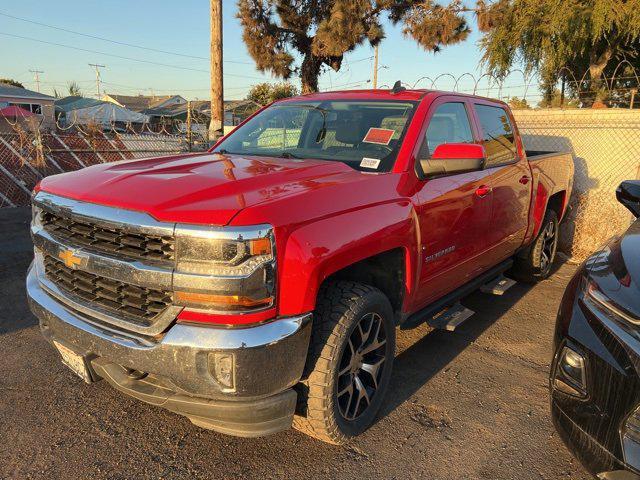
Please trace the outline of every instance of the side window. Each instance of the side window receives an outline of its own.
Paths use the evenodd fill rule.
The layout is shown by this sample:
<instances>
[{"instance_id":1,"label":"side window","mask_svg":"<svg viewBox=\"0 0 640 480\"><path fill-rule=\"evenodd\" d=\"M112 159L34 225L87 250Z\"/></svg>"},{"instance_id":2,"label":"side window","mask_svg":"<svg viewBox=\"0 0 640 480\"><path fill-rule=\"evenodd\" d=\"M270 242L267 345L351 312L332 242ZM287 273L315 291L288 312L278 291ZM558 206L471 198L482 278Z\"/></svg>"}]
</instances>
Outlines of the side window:
<instances>
[{"instance_id":1,"label":"side window","mask_svg":"<svg viewBox=\"0 0 640 480\"><path fill-rule=\"evenodd\" d=\"M431 118L420 153L420 158L429 158L433 153L436 147L442 144L449 143L473 143L474 141L469 120L464 103L454 102L441 104L436 110Z\"/></svg>"},{"instance_id":2,"label":"side window","mask_svg":"<svg viewBox=\"0 0 640 480\"><path fill-rule=\"evenodd\" d=\"M476 104L475 107L483 134L483 142L487 156L486 167L493 167L512 162L516 159L516 152L515 139L513 129L507 113L503 108Z\"/></svg>"}]
</instances>

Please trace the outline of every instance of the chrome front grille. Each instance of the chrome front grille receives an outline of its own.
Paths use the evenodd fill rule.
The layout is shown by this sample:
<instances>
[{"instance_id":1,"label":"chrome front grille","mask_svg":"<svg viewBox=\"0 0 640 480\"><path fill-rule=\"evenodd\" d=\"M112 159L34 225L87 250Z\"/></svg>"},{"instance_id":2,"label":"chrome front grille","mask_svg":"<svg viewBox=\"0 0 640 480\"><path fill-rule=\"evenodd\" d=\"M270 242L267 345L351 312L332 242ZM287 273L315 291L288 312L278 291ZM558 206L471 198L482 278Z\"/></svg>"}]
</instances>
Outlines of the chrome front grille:
<instances>
[{"instance_id":1,"label":"chrome front grille","mask_svg":"<svg viewBox=\"0 0 640 480\"><path fill-rule=\"evenodd\" d=\"M136 286L79 270L71 269L51 255L45 255L43 260L45 274L49 281L68 294L90 304L101 307L107 311L133 318L140 321L144 324L150 324L154 318L172 304L172 297L170 292Z\"/></svg>"},{"instance_id":2,"label":"chrome front grille","mask_svg":"<svg viewBox=\"0 0 640 480\"><path fill-rule=\"evenodd\" d=\"M175 242L173 236L156 235L127 231L116 226L107 226L95 224L75 217L67 216L48 210L42 209L39 214L43 228L54 237L70 245L87 249L100 253L144 261L170 263L174 261Z\"/></svg>"}]
</instances>

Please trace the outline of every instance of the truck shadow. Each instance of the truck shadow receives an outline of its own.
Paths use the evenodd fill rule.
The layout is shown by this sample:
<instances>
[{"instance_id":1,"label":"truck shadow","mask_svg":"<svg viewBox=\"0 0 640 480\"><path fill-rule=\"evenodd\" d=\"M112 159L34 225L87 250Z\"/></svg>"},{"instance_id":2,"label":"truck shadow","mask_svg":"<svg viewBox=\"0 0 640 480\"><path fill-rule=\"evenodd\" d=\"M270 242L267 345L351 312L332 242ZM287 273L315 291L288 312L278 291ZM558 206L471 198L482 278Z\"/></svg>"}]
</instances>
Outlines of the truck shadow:
<instances>
[{"instance_id":1,"label":"truck shadow","mask_svg":"<svg viewBox=\"0 0 640 480\"><path fill-rule=\"evenodd\" d=\"M442 330L432 330L396 356L394 362L392 379L385 400L377 417L376 423L388 415L410 398L422 387L443 370L460 354L473 343L490 327L498 321L536 285L522 283L518 283L502 296L494 296L476 292L464 298L461 303L477 313L453 332ZM398 343L404 343L405 337L411 335L410 331L398 332ZM559 259L555 263L552 275L558 271L564 262Z\"/></svg>"},{"instance_id":2,"label":"truck shadow","mask_svg":"<svg viewBox=\"0 0 640 480\"><path fill-rule=\"evenodd\" d=\"M597 190L600 186L600 180L594 175L590 177L589 165L586 159L577 155L571 139L565 136L557 135L546 135L533 133L534 129L523 128L521 134L526 150L568 152L572 155L574 167L574 182L572 194L569 200L567 213L560 227L561 236L559 246L560 251L570 255L573 247L576 230L576 223L579 219L581 200L588 195L591 190Z\"/></svg>"}]
</instances>

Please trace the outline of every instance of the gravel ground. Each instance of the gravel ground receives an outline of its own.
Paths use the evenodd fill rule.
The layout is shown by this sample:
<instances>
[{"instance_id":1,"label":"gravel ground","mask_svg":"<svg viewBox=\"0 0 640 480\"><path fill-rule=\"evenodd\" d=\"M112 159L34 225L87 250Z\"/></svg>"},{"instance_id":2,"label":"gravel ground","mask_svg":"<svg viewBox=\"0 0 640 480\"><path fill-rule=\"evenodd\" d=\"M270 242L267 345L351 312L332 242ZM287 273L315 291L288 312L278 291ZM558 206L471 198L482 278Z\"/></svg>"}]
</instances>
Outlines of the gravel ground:
<instances>
[{"instance_id":1,"label":"gravel ground","mask_svg":"<svg viewBox=\"0 0 640 480\"><path fill-rule=\"evenodd\" d=\"M27 209L0 209L0 336L0 478L128 479L133 478L348 478L527 479L590 478L567 451L552 428L549 414L547 382L554 318L563 290L575 267L563 264L552 278L532 288L518 284L502 297L473 294L463 303L478 313L453 333L420 328L398 333L398 351L390 391L376 425L348 446L336 447L317 442L293 430L262 439L237 439L196 427L184 418L124 396L102 382L88 386L61 364L55 351L41 338L36 321L27 308L23 285L26 270L31 259Z\"/></svg>"}]
</instances>

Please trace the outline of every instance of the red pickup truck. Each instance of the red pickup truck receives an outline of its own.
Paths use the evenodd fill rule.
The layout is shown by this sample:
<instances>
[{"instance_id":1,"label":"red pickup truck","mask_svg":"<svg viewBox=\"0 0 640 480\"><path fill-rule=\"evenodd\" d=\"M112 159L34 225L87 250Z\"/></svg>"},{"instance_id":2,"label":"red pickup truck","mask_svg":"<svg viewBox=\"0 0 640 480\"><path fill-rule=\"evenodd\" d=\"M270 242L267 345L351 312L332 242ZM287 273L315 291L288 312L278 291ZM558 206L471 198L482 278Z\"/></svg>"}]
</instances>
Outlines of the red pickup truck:
<instances>
[{"instance_id":1,"label":"red pickup truck","mask_svg":"<svg viewBox=\"0 0 640 480\"><path fill-rule=\"evenodd\" d=\"M573 167L570 153L526 153L509 107L500 101L454 93L396 88L389 90L364 90L312 94L285 99L260 110L207 152L104 164L44 179L34 192L32 234L36 254L27 279L28 295L44 336L57 348L63 361L88 383L103 379L125 393L186 416L195 424L229 434L248 436L265 435L294 426L326 442L341 443L364 431L373 421L391 379L396 327L410 328L432 320L462 297L508 271L519 280L536 281L549 275L556 251L559 221L563 218L572 187Z\"/></svg>"}]
</instances>

